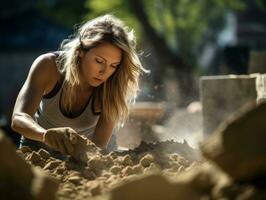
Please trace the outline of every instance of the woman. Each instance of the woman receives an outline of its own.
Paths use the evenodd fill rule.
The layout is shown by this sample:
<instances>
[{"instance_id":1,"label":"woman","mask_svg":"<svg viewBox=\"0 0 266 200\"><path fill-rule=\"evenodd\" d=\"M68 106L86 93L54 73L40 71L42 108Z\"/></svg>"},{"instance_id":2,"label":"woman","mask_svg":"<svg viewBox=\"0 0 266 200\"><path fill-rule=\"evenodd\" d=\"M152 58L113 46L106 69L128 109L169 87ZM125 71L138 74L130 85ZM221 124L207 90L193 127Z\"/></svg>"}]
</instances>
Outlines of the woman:
<instances>
[{"instance_id":1,"label":"woman","mask_svg":"<svg viewBox=\"0 0 266 200\"><path fill-rule=\"evenodd\" d=\"M128 104L135 99L138 88L138 78L141 73L146 71L143 67L135 51L135 38L133 32L126 27L122 21L111 15L105 15L89 21L80 27L75 35L70 39L63 41L60 51L39 56L32 65L27 78L17 98L12 117L12 128L23 136L21 140L21 146L26 145L36 150L43 147L52 153L59 152L66 154L70 154L73 150L73 145L78 134L85 136L90 139L98 146L105 149L112 135L114 127L124 122L128 114Z\"/></svg>"}]
</instances>

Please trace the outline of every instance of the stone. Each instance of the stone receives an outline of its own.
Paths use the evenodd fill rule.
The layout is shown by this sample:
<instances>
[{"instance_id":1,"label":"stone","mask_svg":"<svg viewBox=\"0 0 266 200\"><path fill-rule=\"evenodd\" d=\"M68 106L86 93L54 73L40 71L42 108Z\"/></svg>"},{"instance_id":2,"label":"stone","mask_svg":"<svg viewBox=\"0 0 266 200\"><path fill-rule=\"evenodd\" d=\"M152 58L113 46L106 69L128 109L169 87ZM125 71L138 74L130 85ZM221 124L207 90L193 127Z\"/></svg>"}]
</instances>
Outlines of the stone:
<instances>
[{"instance_id":1,"label":"stone","mask_svg":"<svg viewBox=\"0 0 266 200\"><path fill-rule=\"evenodd\" d=\"M101 184L99 182L95 181L91 181L87 182L86 186L88 187L91 192L92 196L100 195L102 190L101 188Z\"/></svg>"},{"instance_id":2,"label":"stone","mask_svg":"<svg viewBox=\"0 0 266 200\"><path fill-rule=\"evenodd\" d=\"M51 161L47 163L43 168L45 170L52 170L59 166L61 163L61 161Z\"/></svg>"},{"instance_id":3,"label":"stone","mask_svg":"<svg viewBox=\"0 0 266 200\"><path fill-rule=\"evenodd\" d=\"M142 200L146 199L157 200L163 200L161 199L173 200L178 199L175 197L177 197L175 192L176 188L172 185L163 177L159 175L151 175L146 177L138 179L132 181L119 186L118 186L111 191L111 200L122 200L120 199L135 200L137 199Z\"/></svg>"},{"instance_id":4,"label":"stone","mask_svg":"<svg viewBox=\"0 0 266 200\"><path fill-rule=\"evenodd\" d=\"M56 199L56 192L58 188L59 184L57 180L54 178L48 175L42 171L37 169L38 168L33 168L33 171L35 176L32 182L32 186L31 190L33 194L34 199L39 200L45 200L49 199L54 200Z\"/></svg>"},{"instance_id":5,"label":"stone","mask_svg":"<svg viewBox=\"0 0 266 200\"><path fill-rule=\"evenodd\" d=\"M71 182L75 184L79 184L82 180L83 179L79 176L71 176L67 179L70 183Z\"/></svg>"},{"instance_id":6,"label":"stone","mask_svg":"<svg viewBox=\"0 0 266 200\"><path fill-rule=\"evenodd\" d=\"M6 191L4 192L0 192L0 199L30 199L32 198L30 185L32 180L34 176L32 171L30 167L16 152L16 148L12 142L7 138L1 130L0 131L0 181L0 191ZM15 188L15 193L14 191Z\"/></svg>"},{"instance_id":7,"label":"stone","mask_svg":"<svg viewBox=\"0 0 266 200\"><path fill-rule=\"evenodd\" d=\"M42 160L41 156L36 152L34 151L30 154L29 159L32 163L37 163L41 161Z\"/></svg>"},{"instance_id":8,"label":"stone","mask_svg":"<svg viewBox=\"0 0 266 200\"><path fill-rule=\"evenodd\" d=\"M29 200L34 199L38 200L55 199L55 194L57 190L58 186L58 182L54 179L50 177L42 171L34 167L30 167L23 158L19 156L16 152L16 148L13 144L0 130L0 181L0 199L7 199L14 200L12 199ZM33 152L29 155L32 161L36 162L40 160L40 156L35 152Z\"/></svg>"},{"instance_id":9,"label":"stone","mask_svg":"<svg viewBox=\"0 0 266 200\"><path fill-rule=\"evenodd\" d=\"M249 73L266 73L266 52L260 51L251 51L249 61Z\"/></svg>"},{"instance_id":10,"label":"stone","mask_svg":"<svg viewBox=\"0 0 266 200\"><path fill-rule=\"evenodd\" d=\"M258 75L257 76L256 83L257 99L257 103L262 103L260 102L266 101L266 74L260 74Z\"/></svg>"},{"instance_id":11,"label":"stone","mask_svg":"<svg viewBox=\"0 0 266 200\"><path fill-rule=\"evenodd\" d=\"M154 159L153 155L149 154L145 155L142 159L141 157L140 164L144 167L149 167L151 163L155 162L154 161Z\"/></svg>"},{"instance_id":12,"label":"stone","mask_svg":"<svg viewBox=\"0 0 266 200\"><path fill-rule=\"evenodd\" d=\"M46 160L50 158L50 153L44 149L40 149L38 152L38 153L42 158Z\"/></svg>"},{"instance_id":13,"label":"stone","mask_svg":"<svg viewBox=\"0 0 266 200\"><path fill-rule=\"evenodd\" d=\"M203 76L200 81L200 89L202 106L203 124L203 133L206 138L209 135L227 118L236 113L239 109L245 105L250 102L256 102L257 97L256 86L256 75L225 75L221 76Z\"/></svg>"},{"instance_id":14,"label":"stone","mask_svg":"<svg viewBox=\"0 0 266 200\"><path fill-rule=\"evenodd\" d=\"M19 149L24 153L22 154L31 153L32 152L31 148L27 146L23 146Z\"/></svg>"},{"instance_id":15,"label":"stone","mask_svg":"<svg viewBox=\"0 0 266 200\"><path fill-rule=\"evenodd\" d=\"M76 135L77 141L74 145L74 150L71 154L75 159L83 162L86 163L88 162L90 158L95 156L96 155L100 155L100 148L96 146L93 142L88 139L85 138L85 137L78 135Z\"/></svg>"},{"instance_id":16,"label":"stone","mask_svg":"<svg viewBox=\"0 0 266 200\"><path fill-rule=\"evenodd\" d=\"M266 102L263 102L258 105L254 103L247 106L242 109L236 114L232 118L228 119L222 124L218 128L212 136L207 139L201 146L201 150L204 156L212 161L228 174L236 181L244 182L265 179L266 175L266 150L265 146L266 136L266 125L265 121L266 111Z\"/></svg>"},{"instance_id":17,"label":"stone","mask_svg":"<svg viewBox=\"0 0 266 200\"><path fill-rule=\"evenodd\" d=\"M133 164L132 160L130 156L130 155L125 155L122 159L122 164L125 166L129 166L127 165L132 166Z\"/></svg>"}]
</instances>

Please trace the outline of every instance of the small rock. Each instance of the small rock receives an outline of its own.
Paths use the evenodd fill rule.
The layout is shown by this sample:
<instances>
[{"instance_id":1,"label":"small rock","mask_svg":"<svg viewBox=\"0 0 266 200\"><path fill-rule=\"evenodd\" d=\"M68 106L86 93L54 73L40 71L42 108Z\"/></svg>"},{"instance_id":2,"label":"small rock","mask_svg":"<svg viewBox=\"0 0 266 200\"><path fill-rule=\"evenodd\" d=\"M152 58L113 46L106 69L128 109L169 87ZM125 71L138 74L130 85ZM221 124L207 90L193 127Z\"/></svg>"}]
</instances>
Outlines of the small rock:
<instances>
[{"instance_id":1,"label":"small rock","mask_svg":"<svg viewBox=\"0 0 266 200\"><path fill-rule=\"evenodd\" d=\"M101 184L100 186L99 182L95 181L90 181L86 184L89 189L90 189L92 196L100 195L101 193Z\"/></svg>"},{"instance_id":2,"label":"small rock","mask_svg":"<svg viewBox=\"0 0 266 200\"><path fill-rule=\"evenodd\" d=\"M27 153L31 153L32 151L30 147L26 146L22 146L20 149L23 153L23 154Z\"/></svg>"},{"instance_id":3,"label":"small rock","mask_svg":"<svg viewBox=\"0 0 266 200\"><path fill-rule=\"evenodd\" d=\"M79 184L81 182L82 178L79 176L72 176L67 179L70 183L71 182L75 184Z\"/></svg>"},{"instance_id":4,"label":"small rock","mask_svg":"<svg viewBox=\"0 0 266 200\"><path fill-rule=\"evenodd\" d=\"M122 164L125 166L131 165L129 166L133 165L132 159L131 159L130 155L125 155L122 159Z\"/></svg>"},{"instance_id":5,"label":"small rock","mask_svg":"<svg viewBox=\"0 0 266 200\"><path fill-rule=\"evenodd\" d=\"M125 167L122 171L123 174L127 176L134 174L134 171L132 167L130 166L126 166L128 167Z\"/></svg>"},{"instance_id":6,"label":"small rock","mask_svg":"<svg viewBox=\"0 0 266 200\"><path fill-rule=\"evenodd\" d=\"M50 162L49 162L45 165L43 169L46 170L53 170L54 169L61 164L61 161L52 161Z\"/></svg>"},{"instance_id":7,"label":"small rock","mask_svg":"<svg viewBox=\"0 0 266 200\"><path fill-rule=\"evenodd\" d=\"M134 165L132 169L134 174L139 174L143 172L143 167L140 165L135 165L135 167Z\"/></svg>"},{"instance_id":8,"label":"small rock","mask_svg":"<svg viewBox=\"0 0 266 200\"><path fill-rule=\"evenodd\" d=\"M113 174L117 174L121 172L122 170L122 168L118 166L113 166L113 168L112 166L110 170Z\"/></svg>"},{"instance_id":9,"label":"small rock","mask_svg":"<svg viewBox=\"0 0 266 200\"><path fill-rule=\"evenodd\" d=\"M113 159L115 159L119 156L114 152L111 152L107 155L109 156Z\"/></svg>"},{"instance_id":10,"label":"small rock","mask_svg":"<svg viewBox=\"0 0 266 200\"><path fill-rule=\"evenodd\" d=\"M144 167L149 167L152 162L154 162L154 157L150 154L145 155L140 161L140 164Z\"/></svg>"},{"instance_id":11,"label":"small rock","mask_svg":"<svg viewBox=\"0 0 266 200\"><path fill-rule=\"evenodd\" d=\"M45 159L45 160L50 158L50 153L47 151L43 149L40 149L38 152L39 155L44 159Z\"/></svg>"},{"instance_id":12,"label":"small rock","mask_svg":"<svg viewBox=\"0 0 266 200\"><path fill-rule=\"evenodd\" d=\"M65 169L60 167L56 169L55 173L60 174L64 174L62 173L66 170Z\"/></svg>"},{"instance_id":13,"label":"small rock","mask_svg":"<svg viewBox=\"0 0 266 200\"><path fill-rule=\"evenodd\" d=\"M29 156L29 160L33 162L31 163L37 163L42 160L40 155L37 153L33 151Z\"/></svg>"},{"instance_id":14,"label":"small rock","mask_svg":"<svg viewBox=\"0 0 266 200\"><path fill-rule=\"evenodd\" d=\"M103 162L102 158L98 155L97 155L93 157L88 161L88 166L93 170L98 169L103 167Z\"/></svg>"}]
</instances>

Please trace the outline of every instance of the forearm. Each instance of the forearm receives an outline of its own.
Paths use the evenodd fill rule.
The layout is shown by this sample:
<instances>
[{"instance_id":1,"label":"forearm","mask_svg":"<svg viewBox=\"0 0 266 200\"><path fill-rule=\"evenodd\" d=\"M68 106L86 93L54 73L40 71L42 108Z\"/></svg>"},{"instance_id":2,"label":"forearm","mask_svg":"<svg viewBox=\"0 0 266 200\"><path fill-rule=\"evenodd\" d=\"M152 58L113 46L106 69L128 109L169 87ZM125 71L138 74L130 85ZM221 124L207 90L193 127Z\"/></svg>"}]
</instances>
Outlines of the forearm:
<instances>
[{"instance_id":1,"label":"forearm","mask_svg":"<svg viewBox=\"0 0 266 200\"><path fill-rule=\"evenodd\" d=\"M17 113L13 115L12 122L12 129L17 132L26 137L27 138L38 141L43 141L43 135L46 130L40 126L37 122L35 122L31 116L25 113Z\"/></svg>"},{"instance_id":2,"label":"forearm","mask_svg":"<svg viewBox=\"0 0 266 200\"><path fill-rule=\"evenodd\" d=\"M103 149L105 149L107 147L108 141L109 140L106 141L105 139L103 142L102 138L98 138L97 136L93 136L92 138L92 142L94 143L99 147Z\"/></svg>"},{"instance_id":3,"label":"forearm","mask_svg":"<svg viewBox=\"0 0 266 200\"><path fill-rule=\"evenodd\" d=\"M113 131L114 125L115 127L115 122L105 120L103 116L101 116L97 124L95 131L93 135L92 140L98 147L102 148L106 148L107 145L111 137Z\"/></svg>"},{"instance_id":4,"label":"forearm","mask_svg":"<svg viewBox=\"0 0 266 200\"><path fill-rule=\"evenodd\" d=\"M93 142L99 147L103 149L105 149L107 146L111 137L112 133L112 129L110 130L99 130L99 129L93 134L92 141Z\"/></svg>"}]
</instances>

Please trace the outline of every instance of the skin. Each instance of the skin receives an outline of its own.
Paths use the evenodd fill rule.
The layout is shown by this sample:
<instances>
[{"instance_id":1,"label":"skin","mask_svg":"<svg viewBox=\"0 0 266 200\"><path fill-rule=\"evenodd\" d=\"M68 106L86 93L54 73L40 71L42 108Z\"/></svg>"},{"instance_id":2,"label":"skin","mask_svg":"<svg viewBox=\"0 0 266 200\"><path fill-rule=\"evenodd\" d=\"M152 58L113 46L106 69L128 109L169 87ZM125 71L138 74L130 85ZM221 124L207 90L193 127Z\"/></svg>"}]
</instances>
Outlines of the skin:
<instances>
[{"instance_id":1,"label":"skin","mask_svg":"<svg viewBox=\"0 0 266 200\"><path fill-rule=\"evenodd\" d=\"M73 151L73 145L75 142L75 135L79 133L69 127L64 127L48 129L45 129L33 120L33 117L37 110L43 95L47 94L52 90L56 83L60 78L60 73L57 69L55 62L55 56L49 53L39 56L33 63L27 78L17 98L12 117L12 129L30 139L43 142L49 146L64 153L68 154ZM102 84L114 73L121 61L122 57L122 51L118 47L106 42L97 46L86 52L82 51L79 52L80 62L79 70L81 81L80 87L75 89L78 93L78 98L73 103L73 110L70 112L79 114L83 109L91 95L94 88ZM111 136L115 123L110 121L105 121L101 114L92 139L92 140L96 145L102 148L106 147ZM99 101L95 106L95 111L98 112L101 110ZM63 93L62 95L68 95Z\"/></svg>"}]
</instances>

